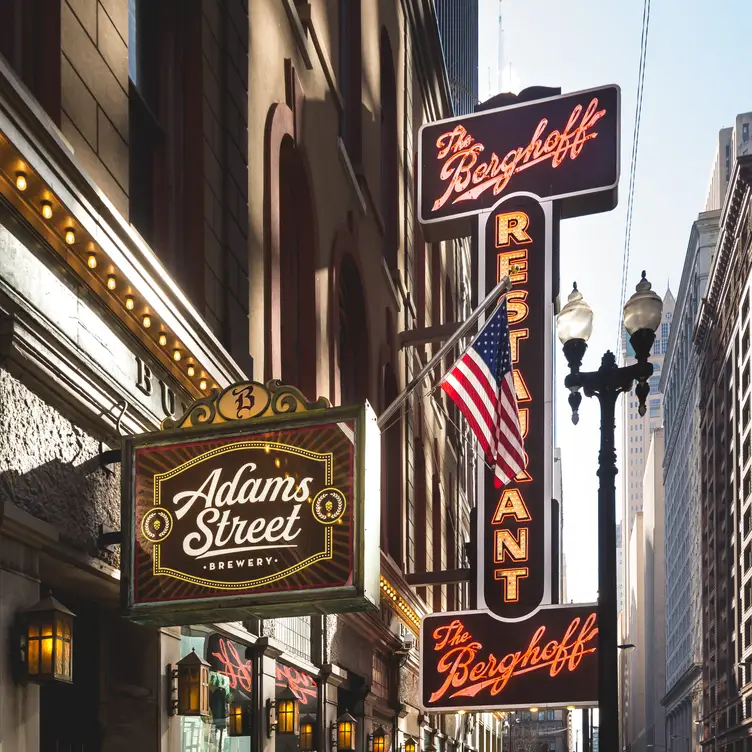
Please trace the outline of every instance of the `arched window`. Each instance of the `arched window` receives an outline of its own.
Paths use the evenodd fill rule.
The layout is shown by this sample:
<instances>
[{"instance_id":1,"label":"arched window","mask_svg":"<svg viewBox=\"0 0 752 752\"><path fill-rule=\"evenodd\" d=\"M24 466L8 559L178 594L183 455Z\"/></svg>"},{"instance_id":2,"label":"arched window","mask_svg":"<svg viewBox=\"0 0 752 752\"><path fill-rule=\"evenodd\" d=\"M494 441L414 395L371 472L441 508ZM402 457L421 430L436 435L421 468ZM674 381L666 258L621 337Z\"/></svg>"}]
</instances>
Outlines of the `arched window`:
<instances>
[{"instance_id":1,"label":"arched window","mask_svg":"<svg viewBox=\"0 0 752 752\"><path fill-rule=\"evenodd\" d=\"M390 270L396 270L399 245L399 200L397 114L397 104L396 83L393 60L392 49L386 29L382 29L380 44L380 79L381 121L380 126L381 148L381 209L385 227L383 249L384 258Z\"/></svg>"},{"instance_id":2,"label":"arched window","mask_svg":"<svg viewBox=\"0 0 752 752\"><path fill-rule=\"evenodd\" d=\"M381 490L382 500L381 547L401 567L403 566L402 487L402 422L397 415L393 417L383 435L382 444L382 469ZM392 403L399 393L398 383L393 366L389 364L384 368L383 384L384 408Z\"/></svg>"},{"instance_id":3,"label":"arched window","mask_svg":"<svg viewBox=\"0 0 752 752\"><path fill-rule=\"evenodd\" d=\"M317 336L315 298L315 239L312 199L301 155L292 138L286 135L281 144L279 169L280 179L280 313L282 382L296 386L311 400L316 400L316 342Z\"/></svg>"},{"instance_id":4,"label":"arched window","mask_svg":"<svg viewBox=\"0 0 752 752\"><path fill-rule=\"evenodd\" d=\"M338 348L341 404L351 404L364 401L368 396L369 353L364 291L356 264L350 255L346 254L342 259L339 272L339 325Z\"/></svg>"}]
</instances>

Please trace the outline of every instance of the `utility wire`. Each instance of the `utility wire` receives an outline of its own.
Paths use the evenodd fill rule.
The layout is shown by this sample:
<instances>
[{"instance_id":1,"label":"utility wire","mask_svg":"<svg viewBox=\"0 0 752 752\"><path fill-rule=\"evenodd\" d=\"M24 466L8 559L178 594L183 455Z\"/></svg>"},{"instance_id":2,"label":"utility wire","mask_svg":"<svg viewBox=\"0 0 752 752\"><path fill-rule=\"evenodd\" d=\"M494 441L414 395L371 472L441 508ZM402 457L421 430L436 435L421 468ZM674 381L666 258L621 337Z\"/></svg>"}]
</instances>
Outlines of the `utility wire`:
<instances>
[{"instance_id":1,"label":"utility wire","mask_svg":"<svg viewBox=\"0 0 752 752\"><path fill-rule=\"evenodd\" d=\"M623 325L623 307L625 302L629 264L635 185L641 117L643 98L650 17L650 0L644 0L638 76L638 81L633 130L633 139L630 166L630 175L623 254L620 305L618 315L618 324L616 352L620 352L620 348Z\"/></svg>"}]
</instances>

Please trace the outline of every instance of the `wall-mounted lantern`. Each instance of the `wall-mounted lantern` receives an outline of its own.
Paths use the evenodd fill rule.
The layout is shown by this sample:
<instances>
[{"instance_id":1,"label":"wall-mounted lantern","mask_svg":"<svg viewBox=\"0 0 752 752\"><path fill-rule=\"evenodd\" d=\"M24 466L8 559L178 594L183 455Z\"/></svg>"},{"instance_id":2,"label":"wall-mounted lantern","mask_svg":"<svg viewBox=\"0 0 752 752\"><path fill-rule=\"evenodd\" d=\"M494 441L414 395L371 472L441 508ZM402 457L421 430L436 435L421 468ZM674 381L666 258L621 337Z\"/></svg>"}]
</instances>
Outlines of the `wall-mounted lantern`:
<instances>
[{"instance_id":1,"label":"wall-mounted lantern","mask_svg":"<svg viewBox=\"0 0 752 752\"><path fill-rule=\"evenodd\" d=\"M277 696L276 700L277 722L277 734L292 734L297 735L300 729L299 710L299 701L288 685Z\"/></svg>"},{"instance_id":2,"label":"wall-mounted lantern","mask_svg":"<svg viewBox=\"0 0 752 752\"><path fill-rule=\"evenodd\" d=\"M168 665L168 670L172 680L173 694L177 694L177 699L171 698L171 713L183 716L206 716L210 715L209 704L209 675L210 665L193 650L178 662L173 671Z\"/></svg>"},{"instance_id":3,"label":"wall-mounted lantern","mask_svg":"<svg viewBox=\"0 0 752 752\"><path fill-rule=\"evenodd\" d=\"M332 747L336 747L341 752L355 752L355 727L358 722L346 711L335 721L332 721L332 725L331 729L332 733Z\"/></svg>"},{"instance_id":4,"label":"wall-mounted lantern","mask_svg":"<svg viewBox=\"0 0 752 752\"><path fill-rule=\"evenodd\" d=\"M390 742L388 735L383 726L379 725L368 737L368 748L369 752L389 752Z\"/></svg>"},{"instance_id":5,"label":"wall-mounted lantern","mask_svg":"<svg viewBox=\"0 0 752 752\"><path fill-rule=\"evenodd\" d=\"M417 744L415 738L411 736L407 736L402 746L402 752L416 752L417 748Z\"/></svg>"},{"instance_id":6,"label":"wall-mounted lantern","mask_svg":"<svg viewBox=\"0 0 752 752\"><path fill-rule=\"evenodd\" d=\"M250 702L231 702L229 706L228 723L228 736L232 737L251 736L251 731L252 710Z\"/></svg>"},{"instance_id":7,"label":"wall-mounted lantern","mask_svg":"<svg viewBox=\"0 0 752 752\"><path fill-rule=\"evenodd\" d=\"M72 683L72 634L74 614L50 595L23 613L23 621L22 654L27 678L31 681L37 683L59 682Z\"/></svg>"},{"instance_id":8,"label":"wall-mounted lantern","mask_svg":"<svg viewBox=\"0 0 752 752\"><path fill-rule=\"evenodd\" d=\"M300 718L299 743L299 747L302 752L316 752L317 747L316 736L316 718L312 715L308 714Z\"/></svg>"}]
</instances>

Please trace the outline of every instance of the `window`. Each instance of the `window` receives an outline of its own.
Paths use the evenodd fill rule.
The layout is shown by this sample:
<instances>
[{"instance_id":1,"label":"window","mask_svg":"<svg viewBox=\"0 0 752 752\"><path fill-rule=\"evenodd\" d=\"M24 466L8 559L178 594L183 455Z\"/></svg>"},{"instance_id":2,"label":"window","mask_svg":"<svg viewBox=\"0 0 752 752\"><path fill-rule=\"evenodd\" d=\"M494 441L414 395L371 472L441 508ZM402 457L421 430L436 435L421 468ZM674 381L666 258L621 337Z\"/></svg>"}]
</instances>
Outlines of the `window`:
<instances>
[{"instance_id":1,"label":"window","mask_svg":"<svg viewBox=\"0 0 752 752\"><path fill-rule=\"evenodd\" d=\"M661 403L660 398L649 399L649 419L658 418L660 415L660 411ZM639 450L642 451L642 449Z\"/></svg>"},{"instance_id":2,"label":"window","mask_svg":"<svg viewBox=\"0 0 752 752\"><path fill-rule=\"evenodd\" d=\"M0 52L39 103L54 122L60 126L61 108L61 3L44 0L0 0Z\"/></svg>"},{"instance_id":3,"label":"window","mask_svg":"<svg viewBox=\"0 0 752 752\"><path fill-rule=\"evenodd\" d=\"M318 397L316 386L316 357L317 335L315 295L315 257L313 203L302 155L290 136L285 136L280 149L279 184L280 301L282 379L284 383L297 385L310 401Z\"/></svg>"},{"instance_id":4,"label":"window","mask_svg":"<svg viewBox=\"0 0 752 752\"><path fill-rule=\"evenodd\" d=\"M666 340L668 339L669 335L669 324L665 322L661 324L661 339L665 341ZM665 343L664 346L665 348Z\"/></svg>"},{"instance_id":5,"label":"window","mask_svg":"<svg viewBox=\"0 0 752 752\"><path fill-rule=\"evenodd\" d=\"M382 448L381 508L382 512L381 531L381 547L402 568L403 562L402 492L403 488L402 421L397 416L392 418L383 434ZM392 364L388 364L384 369L383 384L383 406L388 406L399 394L397 379Z\"/></svg>"},{"instance_id":6,"label":"window","mask_svg":"<svg viewBox=\"0 0 752 752\"><path fill-rule=\"evenodd\" d=\"M742 126L742 142L746 143L749 139L749 123L743 123Z\"/></svg>"},{"instance_id":7,"label":"window","mask_svg":"<svg viewBox=\"0 0 752 752\"><path fill-rule=\"evenodd\" d=\"M339 0L339 87L343 102L343 108L340 117L340 135L352 164L359 164L361 157L361 109L362 105L361 86L361 0Z\"/></svg>"},{"instance_id":8,"label":"window","mask_svg":"<svg viewBox=\"0 0 752 752\"><path fill-rule=\"evenodd\" d=\"M384 224L383 255L389 269L395 272L398 266L399 232L399 182L397 116L397 94L392 49L386 29L382 29L380 49L381 105L381 121L380 125L381 143L381 208Z\"/></svg>"},{"instance_id":9,"label":"window","mask_svg":"<svg viewBox=\"0 0 752 752\"><path fill-rule=\"evenodd\" d=\"M194 301L204 301L204 228L203 161L204 139L202 118L193 116L186 93L202 80L202 57L194 52L201 49L201 25L195 23L195 16L201 13L200 6L187 2L177 13L174 3L155 3L148 0L128 0L130 41L128 52L129 80L129 220L155 250L166 267Z\"/></svg>"},{"instance_id":10,"label":"window","mask_svg":"<svg viewBox=\"0 0 752 752\"><path fill-rule=\"evenodd\" d=\"M339 273L339 332L338 345L340 388L340 404L351 404L360 402L368 398L369 357L365 305L365 295L358 270L352 257L347 253L341 261Z\"/></svg>"}]
</instances>

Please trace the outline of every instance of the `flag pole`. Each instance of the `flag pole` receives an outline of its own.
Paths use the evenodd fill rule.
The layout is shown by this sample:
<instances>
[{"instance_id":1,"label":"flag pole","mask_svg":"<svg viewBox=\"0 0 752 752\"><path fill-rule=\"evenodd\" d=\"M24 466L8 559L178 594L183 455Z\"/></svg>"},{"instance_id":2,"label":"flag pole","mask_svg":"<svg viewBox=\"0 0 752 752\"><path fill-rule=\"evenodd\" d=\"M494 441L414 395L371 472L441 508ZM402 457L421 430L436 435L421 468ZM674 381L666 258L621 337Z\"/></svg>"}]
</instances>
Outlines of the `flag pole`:
<instances>
[{"instance_id":1,"label":"flag pole","mask_svg":"<svg viewBox=\"0 0 752 752\"><path fill-rule=\"evenodd\" d=\"M377 421L378 428L383 432L389 419L397 412L415 389L436 366L440 361L471 328L493 300L503 293L507 292L511 287L509 276L505 275L489 293L477 308L472 312L468 318L446 342L421 370L407 385L389 406L382 412Z\"/></svg>"}]
</instances>

